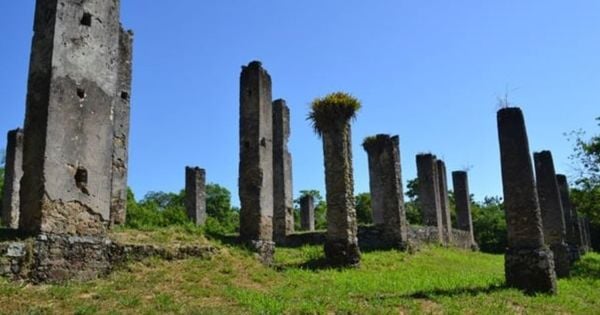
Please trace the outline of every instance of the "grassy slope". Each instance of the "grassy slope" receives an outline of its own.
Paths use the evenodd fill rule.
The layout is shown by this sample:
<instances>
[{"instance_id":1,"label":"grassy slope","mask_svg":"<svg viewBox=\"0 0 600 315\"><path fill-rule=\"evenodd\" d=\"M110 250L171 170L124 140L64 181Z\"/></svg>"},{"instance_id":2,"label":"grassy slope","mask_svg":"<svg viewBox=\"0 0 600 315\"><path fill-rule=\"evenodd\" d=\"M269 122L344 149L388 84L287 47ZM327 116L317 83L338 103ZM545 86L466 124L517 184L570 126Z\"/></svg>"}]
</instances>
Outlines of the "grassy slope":
<instances>
[{"instance_id":1,"label":"grassy slope","mask_svg":"<svg viewBox=\"0 0 600 315\"><path fill-rule=\"evenodd\" d=\"M78 313L82 314L107 313L153 314L158 313L282 313L323 313L330 312L383 314L388 313L528 313L592 313L600 311L600 255L589 254L577 266L574 278L559 281L560 294L556 296L527 296L515 290L503 288L503 260L501 256L438 248L429 248L413 255L393 251L364 253L362 268L355 270L315 270L301 267L307 262L320 259L322 252L321 247L306 247L298 249L277 249L277 268L266 268L257 263L250 254L238 249L226 247L219 256L210 261L192 260L169 262L153 259L129 265L106 279L85 283L76 283L59 286L37 286L13 284L0 279L0 313ZM146 241L166 239L188 241L189 237L184 235L174 236L168 234L182 231L159 232L149 239L136 234L132 238Z\"/></svg>"}]
</instances>

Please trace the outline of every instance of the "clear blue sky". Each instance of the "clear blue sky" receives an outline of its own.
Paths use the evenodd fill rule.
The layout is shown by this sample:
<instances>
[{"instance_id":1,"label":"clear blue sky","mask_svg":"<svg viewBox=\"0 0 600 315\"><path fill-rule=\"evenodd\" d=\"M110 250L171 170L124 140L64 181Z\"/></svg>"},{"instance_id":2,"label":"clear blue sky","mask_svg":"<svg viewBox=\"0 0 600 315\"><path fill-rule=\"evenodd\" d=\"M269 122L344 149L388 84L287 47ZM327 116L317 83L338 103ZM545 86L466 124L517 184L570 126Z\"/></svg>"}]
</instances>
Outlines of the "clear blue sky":
<instances>
[{"instance_id":1,"label":"clear blue sky","mask_svg":"<svg viewBox=\"0 0 600 315\"><path fill-rule=\"evenodd\" d=\"M498 97L508 91L511 102L522 107L525 113L532 150L551 149L559 172L571 172L568 158L572 146L562 134L578 128L597 133L594 117L600 116L600 0L515 0L493 1L306 0L300 1L262 0L186 0L166 1L122 0L122 22L135 32L134 72L131 125L129 182L139 199L148 191L177 191L184 186L184 166L195 165L206 168L208 180L225 186L233 192L233 202L237 204L239 74L241 66L255 59L261 60L273 78L273 98L286 98L291 109L292 129L290 148L293 156L294 190L317 189L325 191L321 142L305 119L311 99L336 90L348 91L363 101L363 108L353 126L353 140L356 193L368 191L367 157L360 145L364 137L378 133L400 134L404 182L416 176L415 153L430 151L445 159L450 171L470 166L471 189L477 198L502 194L495 114ZM22 125L33 16L34 0L0 1L0 59L0 132ZM7 139L1 136L0 147L4 147Z\"/></svg>"}]
</instances>

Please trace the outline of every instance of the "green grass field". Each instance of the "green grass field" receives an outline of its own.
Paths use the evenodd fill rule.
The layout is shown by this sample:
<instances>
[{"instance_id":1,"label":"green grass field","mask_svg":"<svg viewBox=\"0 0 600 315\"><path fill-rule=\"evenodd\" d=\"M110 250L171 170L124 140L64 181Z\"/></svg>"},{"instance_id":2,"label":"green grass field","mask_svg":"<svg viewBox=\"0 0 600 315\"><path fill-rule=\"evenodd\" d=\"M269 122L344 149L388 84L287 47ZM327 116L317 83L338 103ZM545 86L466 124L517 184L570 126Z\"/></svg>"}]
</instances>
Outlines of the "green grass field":
<instances>
[{"instance_id":1,"label":"green grass field","mask_svg":"<svg viewBox=\"0 0 600 315\"><path fill-rule=\"evenodd\" d=\"M589 314L600 313L600 255L588 254L577 264L572 278L559 281L559 294L555 296L527 296L516 290L503 288L503 256L434 247L424 249L413 255L395 251L368 252L363 254L362 266L358 269L346 270L319 269L316 264L322 257L322 248L314 246L292 249L277 248L276 268L267 268L259 264L249 252L219 244L222 249L218 256L208 261L193 259L171 262L154 259L128 264L107 278L86 283L37 286L15 283L0 279L0 313L59 314L218 314L341 313L364 314L493 314ZM137 232L128 237L122 231L120 237L130 240L179 240L183 242L193 239L188 235L172 235L186 232L169 231L153 232L151 237L143 237Z\"/></svg>"}]
</instances>

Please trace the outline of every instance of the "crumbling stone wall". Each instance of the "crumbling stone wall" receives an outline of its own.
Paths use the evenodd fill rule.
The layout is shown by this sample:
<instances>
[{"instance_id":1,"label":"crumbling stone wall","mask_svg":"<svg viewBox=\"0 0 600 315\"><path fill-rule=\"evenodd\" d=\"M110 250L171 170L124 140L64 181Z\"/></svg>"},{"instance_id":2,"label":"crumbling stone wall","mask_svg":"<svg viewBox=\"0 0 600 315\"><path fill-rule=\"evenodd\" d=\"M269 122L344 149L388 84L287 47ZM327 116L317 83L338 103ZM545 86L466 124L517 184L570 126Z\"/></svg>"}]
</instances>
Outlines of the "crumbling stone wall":
<instances>
[{"instance_id":1,"label":"crumbling stone wall","mask_svg":"<svg viewBox=\"0 0 600 315\"><path fill-rule=\"evenodd\" d=\"M273 147L271 78L259 61L254 61L243 67L240 82L240 152L239 175L239 194L241 203L240 220L240 239L257 250L265 263L270 263L274 249L273 234Z\"/></svg>"},{"instance_id":2,"label":"crumbling stone wall","mask_svg":"<svg viewBox=\"0 0 600 315\"><path fill-rule=\"evenodd\" d=\"M23 141L23 130L19 129L8 131L7 138L6 156L5 158L3 195L1 207L1 217L2 223L6 226L14 229L18 228L19 220L19 200L20 182L23 174L22 167Z\"/></svg>"},{"instance_id":3,"label":"crumbling stone wall","mask_svg":"<svg viewBox=\"0 0 600 315\"><path fill-rule=\"evenodd\" d=\"M294 229L293 198L292 179L292 166L291 155L288 149L288 142L290 134L290 112L285 100L279 99L273 102L273 194L274 205L273 224L274 240L277 242L285 241L286 235L293 233Z\"/></svg>"},{"instance_id":4,"label":"crumbling stone wall","mask_svg":"<svg viewBox=\"0 0 600 315\"><path fill-rule=\"evenodd\" d=\"M556 293L556 277L552 250L545 246L542 225L542 220L537 195L526 129L522 111L518 108L503 108L497 112L498 131L500 147L502 176L506 213L508 249L505 255L505 277L508 285L529 292L539 292Z\"/></svg>"},{"instance_id":5,"label":"crumbling stone wall","mask_svg":"<svg viewBox=\"0 0 600 315\"><path fill-rule=\"evenodd\" d=\"M185 194L185 204L188 218L197 225L203 225L205 222L207 217L206 208L206 187L205 189L206 174L205 170L198 167L186 167Z\"/></svg>"},{"instance_id":6,"label":"crumbling stone wall","mask_svg":"<svg viewBox=\"0 0 600 315\"><path fill-rule=\"evenodd\" d=\"M127 31L120 27L119 34L119 55L117 73L118 79L118 83L116 94L114 99L113 120L113 141L112 164L111 208L111 223L117 225L124 224L126 219L127 193L128 148L130 123L130 109L131 91L132 71L133 31Z\"/></svg>"},{"instance_id":7,"label":"crumbling stone wall","mask_svg":"<svg viewBox=\"0 0 600 315\"><path fill-rule=\"evenodd\" d=\"M558 277L567 277L570 273L570 256L568 247L566 243L566 231L562 204L554 167L553 159L550 151L543 151L534 154L537 189L541 211L543 227L544 239L547 245L549 245L554 257L555 270Z\"/></svg>"},{"instance_id":8,"label":"crumbling stone wall","mask_svg":"<svg viewBox=\"0 0 600 315\"><path fill-rule=\"evenodd\" d=\"M439 243L444 243L443 230L443 224L438 180L437 169L437 164L435 156L431 154L420 154L416 156L418 177L419 197L419 201L422 213L423 220L423 224L427 226L435 226L439 231Z\"/></svg>"}]
</instances>

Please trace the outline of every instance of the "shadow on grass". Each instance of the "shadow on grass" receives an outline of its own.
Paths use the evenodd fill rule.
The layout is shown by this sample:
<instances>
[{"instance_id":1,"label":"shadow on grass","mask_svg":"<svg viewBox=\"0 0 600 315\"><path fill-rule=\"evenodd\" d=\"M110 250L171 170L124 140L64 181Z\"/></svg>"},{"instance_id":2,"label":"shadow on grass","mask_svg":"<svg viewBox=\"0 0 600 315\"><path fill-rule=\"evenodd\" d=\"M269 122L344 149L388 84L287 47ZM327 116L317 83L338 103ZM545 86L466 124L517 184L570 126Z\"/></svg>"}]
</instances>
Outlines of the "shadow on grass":
<instances>
[{"instance_id":1,"label":"shadow on grass","mask_svg":"<svg viewBox=\"0 0 600 315\"><path fill-rule=\"evenodd\" d=\"M600 256L596 254L592 255L589 254L582 257L580 261L575 264L572 270L572 277L589 278L600 278Z\"/></svg>"},{"instance_id":2,"label":"shadow on grass","mask_svg":"<svg viewBox=\"0 0 600 315\"><path fill-rule=\"evenodd\" d=\"M437 297L452 297L466 295L474 296L482 294L489 294L501 291L511 289L504 284L495 284L485 287L480 287L458 288L446 290L442 289L435 289L419 291L412 293L401 295L398 296L404 298L425 299L431 299Z\"/></svg>"}]
</instances>

